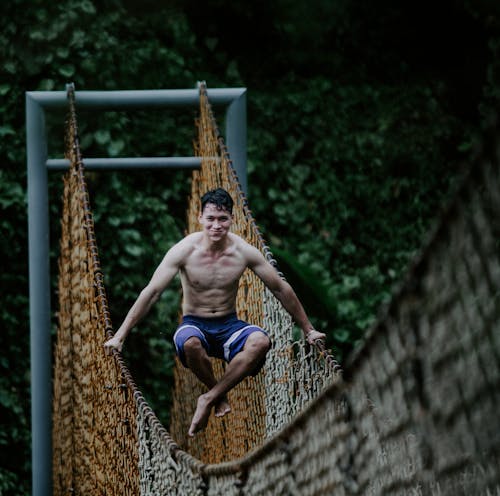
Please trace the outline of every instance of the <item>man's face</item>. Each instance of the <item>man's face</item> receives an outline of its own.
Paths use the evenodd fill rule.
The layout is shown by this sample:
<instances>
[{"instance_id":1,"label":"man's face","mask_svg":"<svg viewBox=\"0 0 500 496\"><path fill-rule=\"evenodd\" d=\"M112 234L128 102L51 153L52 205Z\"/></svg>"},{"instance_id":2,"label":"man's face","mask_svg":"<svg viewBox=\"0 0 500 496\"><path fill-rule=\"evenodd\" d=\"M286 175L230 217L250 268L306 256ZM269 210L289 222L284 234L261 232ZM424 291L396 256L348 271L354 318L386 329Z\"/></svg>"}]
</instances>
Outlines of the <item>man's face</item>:
<instances>
[{"instance_id":1,"label":"man's face","mask_svg":"<svg viewBox=\"0 0 500 496\"><path fill-rule=\"evenodd\" d=\"M199 221L203 228L203 230L209 237L213 241L218 241L225 237L229 231L233 218L231 214L226 210L217 208L214 204L208 203L199 217Z\"/></svg>"}]
</instances>

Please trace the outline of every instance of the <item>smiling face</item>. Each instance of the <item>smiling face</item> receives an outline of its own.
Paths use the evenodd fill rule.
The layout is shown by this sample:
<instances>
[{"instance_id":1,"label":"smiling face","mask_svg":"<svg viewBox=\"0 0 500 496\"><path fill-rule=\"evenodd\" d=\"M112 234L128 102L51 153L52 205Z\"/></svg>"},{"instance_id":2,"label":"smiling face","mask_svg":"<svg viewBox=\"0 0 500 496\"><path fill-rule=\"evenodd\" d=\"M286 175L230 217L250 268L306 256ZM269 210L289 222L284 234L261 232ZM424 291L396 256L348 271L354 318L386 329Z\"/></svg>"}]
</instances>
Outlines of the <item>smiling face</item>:
<instances>
[{"instance_id":1,"label":"smiling face","mask_svg":"<svg viewBox=\"0 0 500 496\"><path fill-rule=\"evenodd\" d=\"M210 241L214 242L218 242L226 237L230 229L233 219L232 215L227 210L219 208L215 205L211 203L207 203L199 217L199 221L202 226L204 235L207 236Z\"/></svg>"}]
</instances>

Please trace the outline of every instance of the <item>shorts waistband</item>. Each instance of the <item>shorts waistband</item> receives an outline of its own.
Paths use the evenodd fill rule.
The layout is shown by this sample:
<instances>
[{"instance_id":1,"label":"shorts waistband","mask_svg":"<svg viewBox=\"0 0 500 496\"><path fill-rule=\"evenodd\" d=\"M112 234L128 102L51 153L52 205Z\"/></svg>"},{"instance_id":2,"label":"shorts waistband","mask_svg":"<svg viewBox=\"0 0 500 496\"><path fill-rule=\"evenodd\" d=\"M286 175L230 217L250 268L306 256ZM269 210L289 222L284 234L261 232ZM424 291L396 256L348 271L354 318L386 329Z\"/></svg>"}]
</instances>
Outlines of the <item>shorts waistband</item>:
<instances>
[{"instance_id":1,"label":"shorts waistband","mask_svg":"<svg viewBox=\"0 0 500 496\"><path fill-rule=\"evenodd\" d=\"M187 314L182 317L183 320L188 319L209 322L227 321L228 319L237 318L237 314L236 312L232 312L230 313L222 316L216 317L204 317L191 314Z\"/></svg>"}]
</instances>

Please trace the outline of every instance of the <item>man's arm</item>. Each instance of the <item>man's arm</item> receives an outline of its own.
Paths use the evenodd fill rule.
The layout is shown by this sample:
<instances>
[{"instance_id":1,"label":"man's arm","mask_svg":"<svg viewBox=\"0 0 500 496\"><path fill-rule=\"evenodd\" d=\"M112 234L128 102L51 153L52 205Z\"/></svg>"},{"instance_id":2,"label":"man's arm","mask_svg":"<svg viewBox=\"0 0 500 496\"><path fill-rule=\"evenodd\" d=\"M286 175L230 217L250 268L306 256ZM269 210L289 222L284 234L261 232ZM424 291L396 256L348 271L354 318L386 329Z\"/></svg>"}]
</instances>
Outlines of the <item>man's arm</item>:
<instances>
[{"instance_id":1,"label":"man's arm","mask_svg":"<svg viewBox=\"0 0 500 496\"><path fill-rule=\"evenodd\" d=\"M126 338L134 326L145 316L160 297L162 293L178 272L182 258L183 250L182 241L167 252L162 261L155 271L147 286L143 289L129 311L123 322L113 337L103 344L107 352L114 348L120 351Z\"/></svg>"},{"instance_id":2,"label":"man's arm","mask_svg":"<svg viewBox=\"0 0 500 496\"><path fill-rule=\"evenodd\" d=\"M248 266L263 282L270 290L292 317L295 322L300 326L308 342L312 344L317 340L323 340L326 338L325 334L315 330L294 290L285 280L280 277L276 270L264 257L261 252L252 246L248 245L245 249L247 253L247 260Z\"/></svg>"}]
</instances>

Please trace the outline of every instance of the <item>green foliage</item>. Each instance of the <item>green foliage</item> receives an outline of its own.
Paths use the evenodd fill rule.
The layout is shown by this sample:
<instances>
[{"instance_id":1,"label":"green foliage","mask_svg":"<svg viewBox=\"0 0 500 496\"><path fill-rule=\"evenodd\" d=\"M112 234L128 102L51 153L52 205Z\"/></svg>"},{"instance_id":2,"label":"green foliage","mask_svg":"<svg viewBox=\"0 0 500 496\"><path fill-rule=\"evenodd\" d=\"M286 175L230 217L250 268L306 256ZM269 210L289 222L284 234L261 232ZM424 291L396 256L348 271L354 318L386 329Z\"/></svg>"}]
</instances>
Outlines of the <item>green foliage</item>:
<instances>
[{"instance_id":1,"label":"green foliage","mask_svg":"<svg viewBox=\"0 0 500 496\"><path fill-rule=\"evenodd\" d=\"M31 90L63 90L66 83L74 80L77 90L149 89L194 87L197 80L207 80L209 86L248 86L249 199L256 218L288 279L292 281L316 326L326 330L335 348L344 355L360 340L416 250L450 188L457 166L473 146L473 131L489 119L500 94L498 7L489 1L442 2L433 6L433 16L418 3L315 0L311 3L288 1L243 3L220 0L156 2L149 0L65 0L51 3L40 0L13 0L0 3L0 242L3 266L0 276L2 331L0 339L0 409L1 419L0 494L30 494L28 294L24 91ZM91 173L88 178L95 213L96 231L114 324L118 324L166 251L183 234L185 197L189 187L186 172L152 172L144 173ZM193 113L182 110L109 112L92 112L79 110L80 136L85 156L191 155ZM178 286L172 285L152 313L131 336L124 351L135 378L162 419L167 423L172 365L171 333L176 324L180 297ZM50 174L52 279L55 293L61 187L60 174ZM56 111L47 118L50 157L62 156L65 113Z\"/></svg>"},{"instance_id":2,"label":"green foliage","mask_svg":"<svg viewBox=\"0 0 500 496\"><path fill-rule=\"evenodd\" d=\"M252 167L249 183L256 217L268 233L271 249L279 248L295 256L299 263L310 268L328 289L325 308L336 307L335 328L330 317L316 323L332 330L332 340L346 352L358 341L372 322L381 303L388 298L392 286L421 242L422 237L437 214L454 176L459 145L466 135L466 125L444 110L437 95L439 88L420 84L405 88L377 85L344 85L318 78L282 87L284 94L279 100L266 94L254 99L252 111L263 125L251 130L255 146L248 151L252 161L266 164L265 168ZM311 293L308 284L300 284L297 289L300 296L307 299ZM269 183L269 177L274 178L267 189L252 186Z\"/></svg>"}]
</instances>

